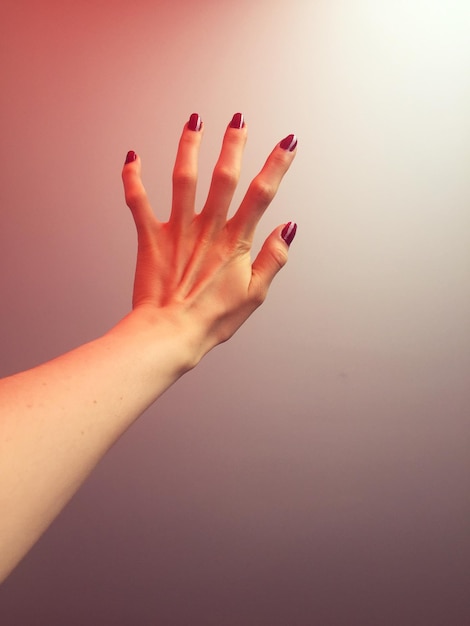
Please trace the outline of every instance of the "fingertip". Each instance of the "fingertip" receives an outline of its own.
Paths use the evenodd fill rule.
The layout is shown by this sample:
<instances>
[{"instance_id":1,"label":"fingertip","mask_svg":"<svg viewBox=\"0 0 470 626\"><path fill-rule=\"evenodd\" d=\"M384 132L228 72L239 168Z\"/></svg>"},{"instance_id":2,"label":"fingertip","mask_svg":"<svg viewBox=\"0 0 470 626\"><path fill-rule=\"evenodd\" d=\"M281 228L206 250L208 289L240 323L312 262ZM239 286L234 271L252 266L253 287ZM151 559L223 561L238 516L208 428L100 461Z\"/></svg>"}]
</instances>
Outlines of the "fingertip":
<instances>
[{"instance_id":1,"label":"fingertip","mask_svg":"<svg viewBox=\"0 0 470 626\"><path fill-rule=\"evenodd\" d=\"M125 165L126 165L133 162L137 160L137 155L135 151L131 150L127 152L126 158L124 164Z\"/></svg>"},{"instance_id":2,"label":"fingertip","mask_svg":"<svg viewBox=\"0 0 470 626\"><path fill-rule=\"evenodd\" d=\"M186 151L188 147L191 149L198 149L201 143L204 133L204 124L199 114L193 113L189 116L189 120L184 125L180 138L178 150ZM177 157L181 156L178 152Z\"/></svg>"},{"instance_id":3,"label":"fingertip","mask_svg":"<svg viewBox=\"0 0 470 626\"><path fill-rule=\"evenodd\" d=\"M140 158L134 150L129 150L126 155L122 170L122 177L124 181L129 180L136 176L140 176Z\"/></svg>"},{"instance_id":4,"label":"fingertip","mask_svg":"<svg viewBox=\"0 0 470 626\"><path fill-rule=\"evenodd\" d=\"M126 156L122 172L122 178L126 203L132 212L137 225L145 221L145 216L151 213L151 209L148 202L145 189L141 179L141 163L140 158L135 151L130 150Z\"/></svg>"},{"instance_id":5,"label":"fingertip","mask_svg":"<svg viewBox=\"0 0 470 626\"><path fill-rule=\"evenodd\" d=\"M279 144L279 147L283 150L287 151L288 152L293 152L297 149L298 142L297 138L295 134L290 134L282 140Z\"/></svg>"},{"instance_id":6,"label":"fingertip","mask_svg":"<svg viewBox=\"0 0 470 626\"><path fill-rule=\"evenodd\" d=\"M198 113L192 113L186 125L186 128L191 131L195 132L199 132L201 131L203 127L203 123L202 119Z\"/></svg>"},{"instance_id":7,"label":"fingertip","mask_svg":"<svg viewBox=\"0 0 470 626\"><path fill-rule=\"evenodd\" d=\"M240 130L246 127L246 125L243 113L239 112L238 112L233 115L232 119L229 124L229 128Z\"/></svg>"},{"instance_id":8,"label":"fingertip","mask_svg":"<svg viewBox=\"0 0 470 626\"><path fill-rule=\"evenodd\" d=\"M297 231L297 224L294 222L287 222L282 229L280 235L285 244L289 247L294 239Z\"/></svg>"},{"instance_id":9,"label":"fingertip","mask_svg":"<svg viewBox=\"0 0 470 626\"><path fill-rule=\"evenodd\" d=\"M284 244L286 243L282 236L285 226L279 226L271 232L265 241L253 264L253 269L255 273L264 285L268 287L276 275L284 266L287 262L288 258L288 247Z\"/></svg>"}]
</instances>

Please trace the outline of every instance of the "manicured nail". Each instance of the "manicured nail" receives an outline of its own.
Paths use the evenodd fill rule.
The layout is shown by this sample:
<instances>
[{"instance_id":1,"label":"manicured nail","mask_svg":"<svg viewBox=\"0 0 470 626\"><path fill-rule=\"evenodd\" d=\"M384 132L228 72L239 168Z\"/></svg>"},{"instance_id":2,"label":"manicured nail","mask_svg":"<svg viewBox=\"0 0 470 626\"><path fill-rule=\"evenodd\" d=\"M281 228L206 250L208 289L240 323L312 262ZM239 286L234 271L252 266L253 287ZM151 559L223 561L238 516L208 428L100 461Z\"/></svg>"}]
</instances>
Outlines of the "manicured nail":
<instances>
[{"instance_id":1,"label":"manicured nail","mask_svg":"<svg viewBox=\"0 0 470 626\"><path fill-rule=\"evenodd\" d=\"M236 129L242 129L244 125L244 118L242 113L235 113L230 123L230 127Z\"/></svg>"},{"instance_id":2,"label":"manicured nail","mask_svg":"<svg viewBox=\"0 0 470 626\"><path fill-rule=\"evenodd\" d=\"M197 113L192 113L188 122L188 129L196 132L201 130L202 126L202 121L200 117Z\"/></svg>"},{"instance_id":3,"label":"manicured nail","mask_svg":"<svg viewBox=\"0 0 470 626\"><path fill-rule=\"evenodd\" d=\"M280 147L285 150L292 152L296 147L297 145L297 139L295 135L294 134L290 134L284 139L280 142Z\"/></svg>"},{"instance_id":4,"label":"manicured nail","mask_svg":"<svg viewBox=\"0 0 470 626\"><path fill-rule=\"evenodd\" d=\"M296 234L297 228L297 224L292 222L288 222L284 227L281 233L282 238L289 247L291 244Z\"/></svg>"},{"instance_id":5,"label":"manicured nail","mask_svg":"<svg viewBox=\"0 0 470 626\"><path fill-rule=\"evenodd\" d=\"M128 152L125 160L125 164L131 163L132 162L136 160L137 156L135 152L131 150L131 151Z\"/></svg>"}]
</instances>

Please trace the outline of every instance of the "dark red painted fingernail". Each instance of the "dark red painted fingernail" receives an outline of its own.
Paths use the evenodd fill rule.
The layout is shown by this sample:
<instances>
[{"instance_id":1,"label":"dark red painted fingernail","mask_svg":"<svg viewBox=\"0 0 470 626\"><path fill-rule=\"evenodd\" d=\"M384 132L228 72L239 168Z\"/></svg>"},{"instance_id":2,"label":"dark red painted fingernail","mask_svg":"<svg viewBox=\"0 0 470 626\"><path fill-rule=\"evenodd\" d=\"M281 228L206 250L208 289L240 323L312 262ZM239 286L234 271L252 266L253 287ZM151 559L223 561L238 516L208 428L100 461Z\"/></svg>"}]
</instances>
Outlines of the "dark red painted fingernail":
<instances>
[{"instance_id":1,"label":"dark red painted fingernail","mask_svg":"<svg viewBox=\"0 0 470 626\"><path fill-rule=\"evenodd\" d=\"M132 162L136 160L137 156L137 154L133 151L132 150L128 152L125 160L125 164L131 163Z\"/></svg>"},{"instance_id":2,"label":"dark red painted fingernail","mask_svg":"<svg viewBox=\"0 0 470 626\"><path fill-rule=\"evenodd\" d=\"M236 129L242 129L244 125L244 117L242 113L235 113L230 123L230 127Z\"/></svg>"},{"instance_id":3,"label":"dark red painted fingernail","mask_svg":"<svg viewBox=\"0 0 470 626\"><path fill-rule=\"evenodd\" d=\"M196 131L196 132L201 130L202 126L202 122L201 118L197 113L193 113L190 117L187 126L189 130Z\"/></svg>"},{"instance_id":4,"label":"dark red painted fingernail","mask_svg":"<svg viewBox=\"0 0 470 626\"><path fill-rule=\"evenodd\" d=\"M297 139L295 135L294 134L290 134L280 142L280 147L285 150L292 152L296 148L297 144Z\"/></svg>"},{"instance_id":5,"label":"dark red painted fingernail","mask_svg":"<svg viewBox=\"0 0 470 626\"><path fill-rule=\"evenodd\" d=\"M296 234L297 228L297 224L292 222L288 222L284 227L281 233L282 238L289 247L291 244Z\"/></svg>"}]
</instances>

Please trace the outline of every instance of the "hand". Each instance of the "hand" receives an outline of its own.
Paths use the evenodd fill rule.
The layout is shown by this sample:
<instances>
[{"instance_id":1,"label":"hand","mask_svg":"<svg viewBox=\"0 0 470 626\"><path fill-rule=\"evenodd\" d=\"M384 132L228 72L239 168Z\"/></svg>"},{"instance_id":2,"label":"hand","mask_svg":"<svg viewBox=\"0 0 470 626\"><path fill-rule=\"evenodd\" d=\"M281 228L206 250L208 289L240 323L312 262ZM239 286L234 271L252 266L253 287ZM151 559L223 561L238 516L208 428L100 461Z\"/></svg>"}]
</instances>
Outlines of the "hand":
<instances>
[{"instance_id":1,"label":"hand","mask_svg":"<svg viewBox=\"0 0 470 626\"><path fill-rule=\"evenodd\" d=\"M165 313L179 321L185 329L191 328L195 338L195 363L214 346L228 339L264 300L274 277L287 261L288 248L295 234L297 225L290 223L277 227L266 240L253 263L250 254L255 229L261 217L274 197L281 181L294 158L297 140L292 134L275 147L259 174L255 177L235 215L227 221L227 214L238 182L243 151L247 136L247 129L241 114L235 114L226 131L206 202L199 214L195 209L198 155L203 133L203 126L198 114L193 114L182 132L173 173L173 199L169 222L162 223L154 215L141 179L141 161L133 151L128 154L123 171L123 178L126 202L132 212L138 235L138 250L133 299L134 310L146 308L159 316Z\"/></svg>"},{"instance_id":2,"label":"hand","mask_svg":"<svg viewBox=\"0 0 470 626\"><path fill-rule=\"evenodd\" d=\"M288 247L295 233L295 224L280 226L268 237L252 265L250 251L256 225L272 199L295 154L296 140L292 134L275 147L258 176L254 179L234 217L227 221L227 213L237 184L246 131L242 116L236 113L226 132L207 200L201 212L195 213L195 199L198 151L202 137L202 125L197 115L192 115L182 134L174 167L172 208L169 222L162 223L154 216L140 178L141 163L135 153L129 153L123 171L125 194L137 227L138 249L132 312L104 335L42 365L0 381L0 581L5 578L56 516L104 454L136 419L171 385L215 345L229 338L264 299L273 278L287 260Z\"/></svg>"}]
</instances>

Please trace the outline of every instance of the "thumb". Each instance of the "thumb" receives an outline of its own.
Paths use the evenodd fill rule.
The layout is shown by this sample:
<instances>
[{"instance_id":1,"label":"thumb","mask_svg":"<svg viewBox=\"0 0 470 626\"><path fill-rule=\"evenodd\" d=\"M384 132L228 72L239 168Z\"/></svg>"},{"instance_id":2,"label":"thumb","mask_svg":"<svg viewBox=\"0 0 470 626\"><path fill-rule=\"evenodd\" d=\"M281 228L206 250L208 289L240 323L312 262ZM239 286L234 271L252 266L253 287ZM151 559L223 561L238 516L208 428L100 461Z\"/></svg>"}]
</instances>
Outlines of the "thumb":
<instances>
[{"instance_id":1,"label":"thumb","mask_svg":"<svg viewBox=\"0 0 470 626\"><path fill-rule=\"evenodd\" d=\"M297 224L290 222L276 228L268 237L265 241L252 266L252 277L250 285L250 291L252 296L259 302L263 302L267 294L270 284L276 275L286 263L288 258L288 249L294 238L297 230Z\"/></svg>"}]
</instances>

